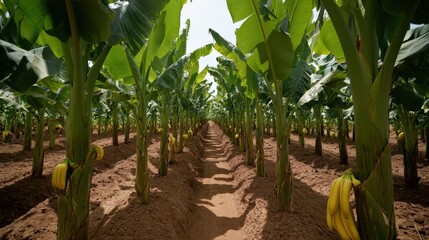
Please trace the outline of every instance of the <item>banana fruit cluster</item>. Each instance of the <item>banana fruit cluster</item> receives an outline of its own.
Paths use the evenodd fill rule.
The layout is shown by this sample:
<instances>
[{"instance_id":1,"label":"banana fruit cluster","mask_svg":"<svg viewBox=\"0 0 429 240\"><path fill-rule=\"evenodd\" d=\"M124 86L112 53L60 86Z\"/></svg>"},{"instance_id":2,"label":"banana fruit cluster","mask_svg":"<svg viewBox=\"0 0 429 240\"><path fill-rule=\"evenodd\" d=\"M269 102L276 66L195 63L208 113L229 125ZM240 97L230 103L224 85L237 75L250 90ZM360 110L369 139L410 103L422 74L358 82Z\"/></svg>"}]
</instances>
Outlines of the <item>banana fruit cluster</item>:
<instances>
[{"instance_id":1,"label":"banana fruit cluster","mask_svg":"<svg viewBox=\"0 0 429 240\"><path fill-rule=\"evenodd\" d=\"M68 166L68 159L65 159L64 161L60 163L55 166L52 175L52 180L51 178L52 186L55 188L62 190L64 190L66 186L66 181Z\"/></svg>"},{"instance_id":2,"label":"banana fruit cluster","mask_svg":"<svg viewBox=\"0 0 429 240\"><path fill-rule=\"evenodd\" d=\"M102 147L98 145L94 145L95 150L97 154L96 155L96 159L94 159L98 161L101 160L104 156L104 151L103 147Z\"/></svg>"},{"instance_id":3,"label":"banana fruit cluster","mask_svg":"<svg viewBox=\"0 0 429 240\"><path fill-rule=\"evenodd\" d=\"M331 186L330 193L327 205L327 222L328 228L332 231L335 229L343 240L361 240L357 229L356 224L354 217L353 212L350 205L350 194L353 187L357 187L361 182L353 176L353 175L350 171L346 171L343 175L339 177L334 180Z\"/></svg>"}]
</instances>

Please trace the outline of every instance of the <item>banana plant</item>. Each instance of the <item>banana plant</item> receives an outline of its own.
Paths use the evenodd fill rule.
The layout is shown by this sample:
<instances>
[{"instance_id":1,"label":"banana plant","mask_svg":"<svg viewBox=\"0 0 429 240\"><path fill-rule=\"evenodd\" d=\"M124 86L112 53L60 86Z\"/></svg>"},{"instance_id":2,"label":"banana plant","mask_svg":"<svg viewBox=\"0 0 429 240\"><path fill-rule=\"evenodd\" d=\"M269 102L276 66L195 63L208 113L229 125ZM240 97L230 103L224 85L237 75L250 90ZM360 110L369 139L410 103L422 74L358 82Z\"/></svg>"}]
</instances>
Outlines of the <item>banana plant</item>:
<instances>
[{"instance_id":1,"label":"banana plant","mask_svg":"<svg viewBox=\"0 0 429 240\"><path fill-rule=\"evenodd\" d=\"M245 134L244 134L246 149L246 163L249 165L253 165L255 161L253 146L253 139L252 128L254 112L250 110L253 103L257 111L256 116L256 127L257 125L256 134L256 148L257 176L264 176L263 134L263 120L262 111L258 97L259 92L258 91L259 84L263 81L259 75L251 69L247 63L244 55L238 48L218 34L215 30L209 29L210 33L216 42L216 46L215 47L219 53L233 62L240 78L241 83L240 84L242 87L235 88L241 90L240 92L244 101L245 109Z\"/></svg>"},{"instance_id":2,"label":"banana plant","mask_svg":"<svg viewBox=\"0 0 429 240\"><path fill-rule=\"evenodd\" d=\"M424 126L425 118L423 112L425 101L429 96L428 75L427 75L429 68L426 60L428 53L429 44L427 40L427 36L429 32L429 25L425 25L408 31L404 39L404 41L399 52L393 77L394 85L391 93L392 101L396 106L397 113L405 136L403 140L398 139L398 143L403 147L402 151L404 160L404 178L406 187L411 188L417 188L419 181L417 169L418 143L418 134L419 130L425 131L421 126Z\"/></svg>"},{"instance_id":3,"label":"banana plant","mask_svg":"<svg viewBox=\"0 0 429 240\"><path fill-rule=\"evenodd\" d=\"M308 105L313 107L314 113L316 120L316 147L315 151L316 155L322 156L321 129L322 124L321 121L322 116L321 112L325 105L326 106L335 109L335 118L337 119L338 133L338 140L340 155L340 163L344 164L348 164L348 160L344 130L344 118L343 109L349 108L346 99L348 99L348 95L340 90L347 86L345 82L347 73L342 65L336 62L335 58L328 56L326 58L322 57L317 58L313 65L316 71L312 76L313 86L302 95L297 104L298 107ZM330 129L328 129L328 134L329 136Z\"/></svg>"},{"instance_id":4,"label":"banana plant","mask_svg":"<svg viewBox=\"0 0 429 240\"><path fill-rule=\"evenodd\" d=\"M112 52L109 54L107 68L114 79L133 79L135 84L135 90L137 98L137 108L136 112L137 126L137 147L136 188L138 197L142 203L147 204L149 201L149 174L147 158L147 146L146 142L148 121L147 116L147 111L150 92L148 87L162 71L164 60L174 45L174 41L178 36L180 25L180 18L181 10L186 1L182 0L178 1L148 1L144 2L134 1L142 15L147 17L142 20L145 24L136 25L137 28L145 28L137 32L138 36L133 36L133 31L127 28L121 29L123 25L118 24L118 28L124 33L128 33L132 35L124 34L116 37L124 42L124 46L118 46L112 49ZM134 26L136 22L132 20L132 13L127 11L130 25ZM122 64L127 61L129 67L117 68L118 64ZM120 9L126 10L129 8L127 4L122 4Z\"/></svg>"},{"instance_id":5,"label":"banana plant","mask_svg":"<svg viewBox=\"0 0 429 240\"><path fill-rule=\"evenodd\" d=\"M39 0L30 2L16 2L18 8L30 21L41 34L44 44L48 44L56 55L64 58L67 66L69 81L71 86L69 107L66 124L67 157L71 170L67 177L66 189L59 199L59 210L58 239L64 239L73 238L85 240L88 236L89 188L92 175L92 164L95 158L95 150L89 147L89 139L91 119L91 105L95 82L104 61L112 46L125 37L129 39L131 49L136 52L142 45L156 18L165 1L150 2L150 3L139 1L119 2L112 6L117 12L111 35L110 32L110 21L113 13L105 2L94 1L75 2L71 1L57 2ZM92 59L92 67L87 66L88 59ZM132 31L122 31L127 27L131 27ZM95 48L96 52L91 53L91 49Z\"/></svg>"},{"instance_id":6,"label":"banana plant","mask_svg":"<svg viewBox=\"0 0 429 240\"><path fill-rule=\"evenodd\" d=\"M262 2L255 0L242 0L238 1L228 0L227 3L230 14L234 23L244 20L240 27L236 32L237 40L237 46L243 53L247 55L247 61L250 67L264 78L269 93L273 101L275 116L277 136L277 159L276 182L276 210L289 210L291 206L292 180L292 175L289 157L288 141L290 129L289 125L291 116L288 112L288 107L290 99L286 98L285 102L283 101L284 83L289 77L292 71L294 60L294 53L301 41L311 17L312 1L278 1Z\"/></svg>"},{"instance_id":7,"label":"banana plant","mask_svg":"<svg viewBox=\"0 0 429 240\"><path fill-rule=\"evenodd\" d=\"M48 98L56 95L54 87L57 81L52 80L52 77L59 73L62 69L61 63L53 55L47 47L27 51L11 43L0 40L0 57L5 67L1 74L5 84L18 95L22 100L28 104L35 113L37 123L35 145L33 155L32 176L39 177L43 174L43 161L44 157L43 150L43 133L45 121L45 111L48 105L53 105L53 99ZM46 82L53 82L49 85L46 85ZM32 142L28 140L28 134L26 140Z\"/></svg>"},{"instance_id":8,"label":"banana plant","mask_svg":"<svg viewBox=\"0 0 429 240\"><path fill-rule=\"evenodd\" d=\"M361 239L368 239L374 236L384 239L394 239L396 235L393 201L392 171L390 157L388 109L392 82L392 75L396 59L404 37L411 23L424 23L429 20L423 9L428 7L426 1L370 1L361 3L353 0L340 2L332 0L321 0L329 15L330 20L325 22L320 33L326 47L339 59L346 59L351 84L356 128L356 145L357 177L363 184L355 187L359 234ZM339 38L331 37L334 30Z\"/></svg>"},{"instance_id":9,"label":"banana plant","mask_svg":"<svg viewBox=\"0 0 429 240\"><path fill-rule=\"evenodd\" d=\"M173 108L175 108L175 115L173 123L173 135L174 139L177 139L177 133L178 115L177 108L179 104L179 94L183 91L185 82L183 78L184 75L190 75L188 74L196 71L191 69L195 69L198 74L198 65L197 63L199 58L208 55L212 49L212 44L209 44L198 49L187 55L182 56L170 65L154 80L153 84L160 92L161 100L161 123L164 130L161 134L160 161L161 162L159 170L159 174L164 177L167 173L167 165L166 163L175 161L177 146L173 143L171 149L172 153L169 160L168 147L168 134L167 129L169 129L168 124L168 103L167 99L171 98L172 102L171 103ZM203 70L203 75L198 79L203 79L207 70ZM174 50L171 54L175 54ZM198 78L196 77L192 79Z\"/></svg>"}]
</instances>

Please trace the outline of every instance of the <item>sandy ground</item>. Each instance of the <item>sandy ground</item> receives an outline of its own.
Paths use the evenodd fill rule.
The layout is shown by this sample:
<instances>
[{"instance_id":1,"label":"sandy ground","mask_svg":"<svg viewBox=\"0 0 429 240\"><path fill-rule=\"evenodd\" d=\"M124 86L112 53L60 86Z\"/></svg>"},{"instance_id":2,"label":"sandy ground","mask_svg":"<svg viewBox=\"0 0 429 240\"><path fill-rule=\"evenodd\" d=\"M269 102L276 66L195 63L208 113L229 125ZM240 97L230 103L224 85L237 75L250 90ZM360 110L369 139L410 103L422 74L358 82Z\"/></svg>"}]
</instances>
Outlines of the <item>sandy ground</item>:
<instances>
[{"instance_id":1,"label":"sandy ground","mask_svg":"<svg viewBox=\"0 0 429 240\"><path fill-rule=\"evenodd\" d=\"M151 135L148 142L150 177L150 203L144 206L137 201L134 187L135 165L135 134L130 144L124 144L122 134L119 146L112 146L111 139L108 135L93 135L93 142L105 147L105 158L95 164L91 191L90 239L340 239L337 235L327 229L325 221L325 209L331 181L349 167L354 165L354 147L352 141L348 141L349 166L339 165L337 139L323 138L323 157L314 156L314 138L308 137L304 149L299 149L296 135L291 136L290 157L294 179L293 186L293 206L291 212L275 212L274 207L274 191L276 147L274 138L265 136L266 174L264 178L255 177L255 167L245 165L245 155L238 150L215 124L205 124L198 132L183 153L178 155L177 163L169 166L168 175L164 177L157 176L159 135ZM0 239L55 239L57 215L57 194L50 184L50 177L53 167L65 157L64 136L58 135L56 148L50 149L46 140L44 176L40 178L31 178L32 152L23 151L18 139L11 144L0 144ZM418 163L421 186L416 190L404 189L402 156L397 151L396 142L392 137L392 156L396 221L399 239L429 239L429 167L427 161L423 161L423 144L418 145L421 150Z\"/></svg>"}]
</instances>

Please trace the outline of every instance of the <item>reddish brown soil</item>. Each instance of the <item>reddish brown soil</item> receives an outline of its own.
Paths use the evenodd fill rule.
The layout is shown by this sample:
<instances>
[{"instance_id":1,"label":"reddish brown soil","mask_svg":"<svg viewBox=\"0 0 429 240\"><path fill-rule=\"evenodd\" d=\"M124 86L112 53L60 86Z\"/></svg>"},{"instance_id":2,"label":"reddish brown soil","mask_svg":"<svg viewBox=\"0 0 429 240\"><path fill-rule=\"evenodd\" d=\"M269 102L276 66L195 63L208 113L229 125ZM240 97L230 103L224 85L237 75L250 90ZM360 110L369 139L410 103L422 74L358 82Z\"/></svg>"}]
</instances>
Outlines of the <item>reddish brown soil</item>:
<instances>
[{"instance_id":1,"label":"reddish brown soil","mask_svg":"<svg viewBox=\"0 0 429 240\"><path fill-rule=\"evenodd\" d=\"M274 189L276 148L274 137L265 137L266 178L255 177L255 168L244 163L245 155L239 151L237 146L231 144L229 140L216 125L205 124L195 136L183 153L178 155L177 163L169 166L168 176L162 178L157 175L159 140L159 135L151 135L149 141L150 193L150 203L144 206L137 201L134 186L135 164L135 134L130 144L123 144L123 134L120 138L120 146L112 146L111 139L108 135L93 135L93 141L105 148L105 158L95 164L91 191L90 232L90 239L339 239L336 233L328 231L325 222L325 208L331 181L349 167L354 166L354 147L352 141L348 141L349 166L338 165L338 147L335 139L323 138L323 157L314 156L314 138L307 137L304 150L299 150L296 136L292 135L290 157L294 177L293 202L292 212L275 212L274 207ZM55 149L49 149L45 141L45 168L43 178L31 178L32 152L23 151L18 139L11 144L0 144L0 239L55 239L56 232L57 210L56 192L50 185L50 175L53 167L65 157L64 136L58 136ZM416 190L404 189L402 156L397 152L396 141L392 138L392 159L394 178L394 190L396 221L398 232L398 239L429 239L429 169L428 162L423 160L423 144L419 145L420 153L418 165L421 186Z\"/></svg>"}]
</instances>

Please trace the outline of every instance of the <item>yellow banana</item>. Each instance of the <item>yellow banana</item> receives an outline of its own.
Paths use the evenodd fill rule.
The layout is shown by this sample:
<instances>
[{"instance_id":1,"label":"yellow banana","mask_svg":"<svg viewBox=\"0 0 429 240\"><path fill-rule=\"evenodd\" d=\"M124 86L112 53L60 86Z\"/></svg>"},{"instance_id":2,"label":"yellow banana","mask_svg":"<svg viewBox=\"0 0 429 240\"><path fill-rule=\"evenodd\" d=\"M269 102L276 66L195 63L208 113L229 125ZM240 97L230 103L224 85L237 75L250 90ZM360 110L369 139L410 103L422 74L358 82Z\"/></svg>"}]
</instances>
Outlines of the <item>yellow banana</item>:
<instances>
[{"instance_id":1,"label":"yellow banana","mask_svg":"<svg viewBox=\"0 0 429 240\"><path fill-rule=\"evenodd\" d=\"M349 239L353 239L352 237L352 233L350 229L348 220L350 217L351 216L347 216L342 213L342 211L340 211L341 220L343 224L344 228L345 229L347 234L349 238Z\"/></svg>"},{"instance_id":2,"label":"yellow banana","mask_svg":"<svg viewBox=\"0 0 429 240\"><path fill-rule=\"evenodd\" d=\"M349 240L350 238L346 230L344 225L343 224L341 217L341 211L337 211L334 216L335 228L338 233L339 233L340 237L344 240Z\"/></svg>"},{"instance_id":3,"label":"yellow banana","mask_svg":"<svg viewBox=\"0 0 429 240\"><path fill-rule=\"evenodd\" d=\"M354 220L354 216L351 208L349 208L349 212L347 215L343 215L343 223L345 227L348 231L347 231L349 235L352 240L360 240L360 238L359 234L357 230L356 224Z\"/></svg>"},{"instance_id":4,"label":"yellow banana","mask_svg":"<svg viewBox=\"0 0 429 240\"><path fill-rule=\"evenodd\" d=\"M331 215L334 216L335 212L338 210L339 202L339 193L340 189L343 179L342 177L337 177L333 182L331 186L330 193L328 201L328 210Z\"/></svg>"},{"instance_id":5,"label":"yellow banana","mask_svg":"<svg viewBox=\"0 0 429 240\"><path fill-rule=\"evenodd\" d=\"M62 163L58 164L57 163L56 170L57 172L55 180L56 182L56 188L60 189L60 183L61 169L61 165Z\"/></svg>"},{"instance_id":6,"label":"yellow banana","mask_svg":"<svg viewBox=\"0 0 429 240\"><path fill-rule=\"evenodd\" d=\"M67 163L63 163L59 164L61 165L60 171L59 184L59 189L64 190L66 185L66 177L68 165Z\"/></svg>"},{"instance_id":7,"label":"yellow banana","mask_svg":"<svg viewBox=\"0 0 429 240\"><path fill-rule=\"evenodd\" d=\"M101 146L97 145L93 146L95 147L95 150L97 154L96 159L97 160L101 160L103 158L104 154L104 150Z\"/></svg>"},{"instance_id":8,"label":"yellow banana","mask_svg":"<svg viewBox=\"0 0 429 240\"><path fill-rule=\"evenodd\" d=\"M328 207L327 209L326 217L328 228L329 230L333 231L334 229L333 221L333 217L329 212Z\"/></svg>"},{"instance_id":9,"label":"yellow banana","mask_svg":"<svg viewBox=\"0 0 429 240\"><path fill-rule=\"evenodd\" d=\"M350 204L350 195L352 188L352 182L351 178L347 175L346 175L342 178L344 178L342 185L340 189L340 199L339 197L341 212L342 210L342 214L346 215L349 214Z\"/></svg>"},{"instance_id":10,"label":"yellow banana","mask_svg":"<svg viewBox=\"0 0 429 240\"><path fill-rule=\"evenodd\" d=\"M57 170L58 165L56 165L53 170L51 177L51 181L52 185L54 188L58 188L57 180L58 170L58 168Z\"/></svg>"}]
</instances>

